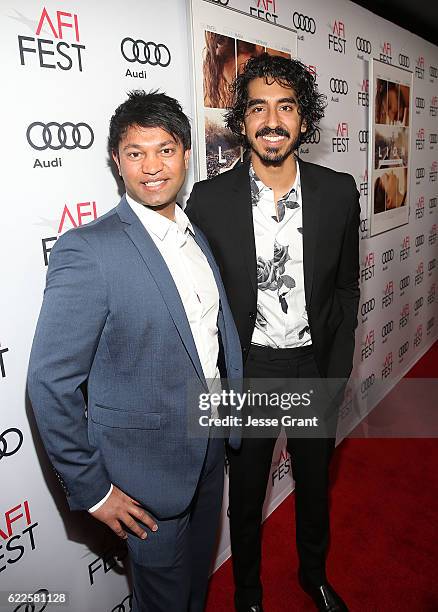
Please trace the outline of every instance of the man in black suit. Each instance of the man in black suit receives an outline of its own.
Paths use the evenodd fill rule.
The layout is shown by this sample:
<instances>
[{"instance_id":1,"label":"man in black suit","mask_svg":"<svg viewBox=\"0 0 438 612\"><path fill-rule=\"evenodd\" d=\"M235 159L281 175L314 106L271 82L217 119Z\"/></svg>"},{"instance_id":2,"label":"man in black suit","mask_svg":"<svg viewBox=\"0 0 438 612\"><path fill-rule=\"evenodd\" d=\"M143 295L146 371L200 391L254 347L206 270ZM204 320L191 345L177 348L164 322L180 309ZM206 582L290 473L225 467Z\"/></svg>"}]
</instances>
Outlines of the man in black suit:
<instances>
[{"instance_id":1,"label":"man in black suit","mask_svg":"<svg viewBox=\"0 0 438 612\"><path fill-rule=\"evenodd\" d=\"M359 196L352 176L297 159L295 152L300 144L316 132L325 107L325 97L318 92L314 78L300 62L264 54L249 60L232 85L233 105L226 115L227 126L241 139L251 159L212 179L195 184L187 208L188 215L206 234L220 268L242 345L246 378L316 379L331 383L327 411L338 407L352 367L359 295L359 255L358 250ZM295 483L296 537L300 565L298 575L300 585L313 599L319 611L347 611L346 605L327 580L325 562L329 536L328 468L334 447L335 432L332 426L328 435L318 434L311 438L288 435L288 449L291 455ZM237 612L260 612L262 608L262 587L260 579L262 509L276 437L245 437L238 452L229 449L230 471L230 523L234 578L236 584L235 603ZM345 381L335 386L334 379Z\"/></svg>"}]
</instances>

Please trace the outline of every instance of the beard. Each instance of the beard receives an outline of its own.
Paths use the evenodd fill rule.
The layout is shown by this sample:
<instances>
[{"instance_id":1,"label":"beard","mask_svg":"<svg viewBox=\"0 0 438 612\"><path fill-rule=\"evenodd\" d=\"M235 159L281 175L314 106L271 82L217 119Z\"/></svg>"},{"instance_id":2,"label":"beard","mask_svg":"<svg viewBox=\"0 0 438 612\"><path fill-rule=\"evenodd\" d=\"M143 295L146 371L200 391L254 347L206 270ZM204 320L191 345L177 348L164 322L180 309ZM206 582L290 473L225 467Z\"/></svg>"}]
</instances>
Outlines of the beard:
<instances>
[{"instance_id":1,"label":"beard","mask_svg":"<svg viewBox=\"0 0 438 612\"><path fill-rule=\"evenodd\" d=\"M265 127L257 131L255 135L255 139L247 138L251 151L257 155L264 165L277 167L282 165L287 158L298 148L300 137L298 136L290 142L285 151L279 151L278 147L267 148L262 151L258 150L257 145L257 138L270 135L284 136L285 137L290 138L290 133L283 128L277 127L273 129Z\"/></svg>"}]
</instances>

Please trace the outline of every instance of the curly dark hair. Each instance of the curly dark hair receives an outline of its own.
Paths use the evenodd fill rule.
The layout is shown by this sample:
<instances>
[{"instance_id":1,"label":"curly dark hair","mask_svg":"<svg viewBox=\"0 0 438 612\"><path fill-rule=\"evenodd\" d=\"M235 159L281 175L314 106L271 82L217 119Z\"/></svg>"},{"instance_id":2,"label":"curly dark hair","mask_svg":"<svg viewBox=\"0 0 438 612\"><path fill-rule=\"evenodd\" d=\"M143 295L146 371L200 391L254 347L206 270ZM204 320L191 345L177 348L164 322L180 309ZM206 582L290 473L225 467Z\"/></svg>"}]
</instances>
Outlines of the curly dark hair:
<instances>
[{"instance_id":1,"label":"curly dark hair","mask_svg":"<svg viewBox=\"0 0 438 612\"><path fill-rule=\"evenodd\" d=\"M184 150L191 149L191 131L189 119L184 113L180 104L177 100L161 92L154 90L147 93L143 90L128 91L128 99L117 107L110 121L110 125L108 142L110 150L118 154L118 146L131 125L137 125L141 127L160 127L182 143Z\"/></svg>"},{"instance_id":2,"label":"curly dark hair","mask_svg":"<svg viewBox=\"0 0 438 612\"><path fill-rule=\"evenodd\" d=\"M293 88L297 97L298 105L298 111L306 123L307 128L306 132L301 134L297 146L311 138L319 129L318 124L324 115L324 110L327 104L325 94L320 93L316 84L316 78L303 63L295 59L291 60L280 56L275 56L264 53L258 56L250 58L246 63L242 72L236 77L231 86L232 105L225 115L226 126L238 137L244 146L248 145L246 136L241 133L248 101L248 85L251 80L258 78L275 81L282 86Z\"/></svg>"}]
</instances>

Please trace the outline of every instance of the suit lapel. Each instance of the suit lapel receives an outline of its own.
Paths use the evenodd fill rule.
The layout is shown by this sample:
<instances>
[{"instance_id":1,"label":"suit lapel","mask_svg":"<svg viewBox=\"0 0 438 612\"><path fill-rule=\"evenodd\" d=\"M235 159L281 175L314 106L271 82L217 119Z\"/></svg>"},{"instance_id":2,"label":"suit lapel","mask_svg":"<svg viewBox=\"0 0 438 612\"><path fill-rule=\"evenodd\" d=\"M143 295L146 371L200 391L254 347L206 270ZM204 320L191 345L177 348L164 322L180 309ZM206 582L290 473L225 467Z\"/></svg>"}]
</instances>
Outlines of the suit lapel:
<instances>
[{"instance_id":1,"label":"suit lapel","mask_svg":"<svg viewBox=\"0 0 438 612\"><path fill-rule=\"evenodd\" d=\"M318 229L320 200L319 193L320 187L313 176L311 170L313 166L299 159L302 200L303 230L303 259L306 306L309 307L311 297L314 271L315 251L317 247L317 233Z\"/></svg>"},{"instance_id":2,"label":"suit lapel","mask_svg":"<svg viewBox=\"0 0 438 612\"><path fill-rule=\"evenodd\" d=\"M245 162L238 167L235 171L236 175L232 188L233 193L232 197L228 203L232 208L231 212L233 221L236 227L251 283L254 292L257 297L257 272L256 253L254 231L249 171L249 162Z\"/></svg>"},{"instance_id":3,"label":"suit lapel","mask_svg":"<svg viewBox=\"0 0 438 612\"><path fill-rule=\"evenodd\" d=\"M139 219L132 210L124 196L117 208L117 212L124 225L123 229L128 235L138 250L145 264L149 270L161 294L182 341L191 359L201 381L205 384L205 379L191 330L182 301L171 274L161 254L150 236Z\"/></svg>"}]
</instances>

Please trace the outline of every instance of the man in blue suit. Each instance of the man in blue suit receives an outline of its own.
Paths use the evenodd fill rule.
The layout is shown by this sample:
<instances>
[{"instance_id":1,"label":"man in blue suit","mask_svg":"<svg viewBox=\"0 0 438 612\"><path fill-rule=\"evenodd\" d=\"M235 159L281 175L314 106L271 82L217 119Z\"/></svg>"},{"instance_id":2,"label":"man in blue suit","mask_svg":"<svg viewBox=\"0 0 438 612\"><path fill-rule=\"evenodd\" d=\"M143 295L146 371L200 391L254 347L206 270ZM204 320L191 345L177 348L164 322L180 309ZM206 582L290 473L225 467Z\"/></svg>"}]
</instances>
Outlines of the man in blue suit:
<instances>
[{"instance_id":1,"label":"man in blue suit","mask_svg":"<svg viewBox=\"0 0 438 612\"><path fill-rule=\"evenodd\" d=\"M96 221L61 235L51 253L44 298L30 358L28 390L44 443L72 510L87 510L128 542L133 572L133 609L137 612L197 612L203 609L222 497L224 449L222 440L208 434L191 436L188 431L189 412L197 410L194 390L205 392L220 381L218 365L219 353L229 380L241 378L241 348L218 270L205 238L176 203L177 194L183 185L191 149L190 125L178 102L162 93L134 91L111 118L109 144L126 192L119 205ZM230 445L239 446L238 435L230 435Z\"/></svg>"}]
</instances>

